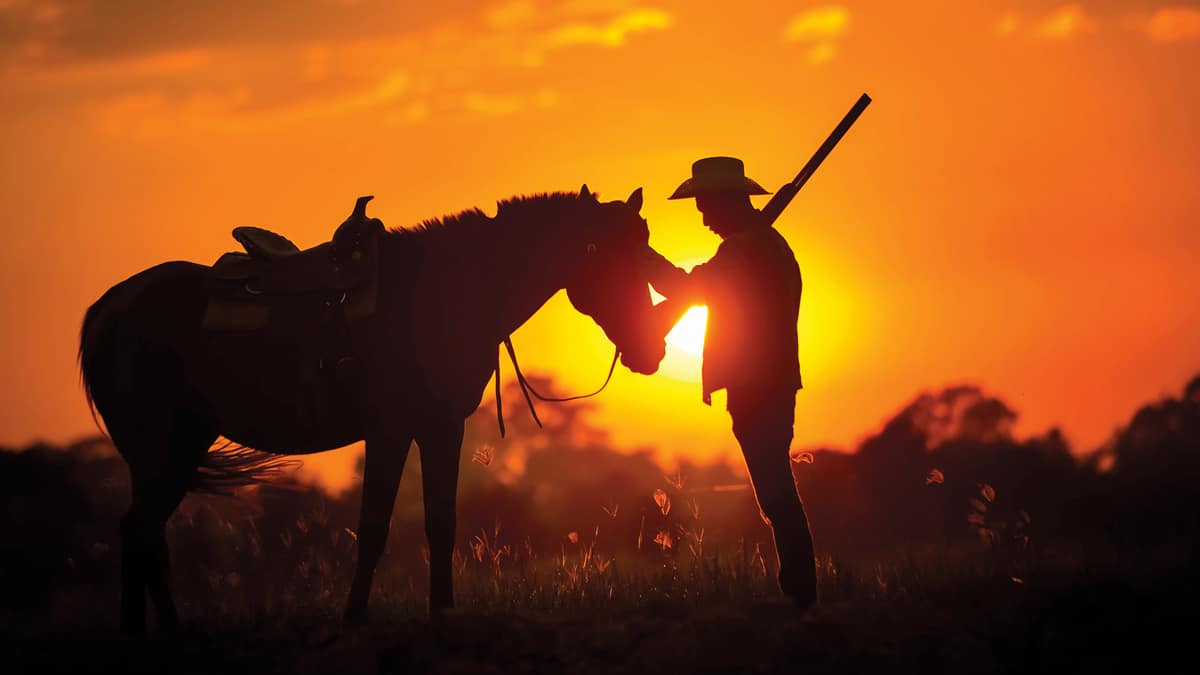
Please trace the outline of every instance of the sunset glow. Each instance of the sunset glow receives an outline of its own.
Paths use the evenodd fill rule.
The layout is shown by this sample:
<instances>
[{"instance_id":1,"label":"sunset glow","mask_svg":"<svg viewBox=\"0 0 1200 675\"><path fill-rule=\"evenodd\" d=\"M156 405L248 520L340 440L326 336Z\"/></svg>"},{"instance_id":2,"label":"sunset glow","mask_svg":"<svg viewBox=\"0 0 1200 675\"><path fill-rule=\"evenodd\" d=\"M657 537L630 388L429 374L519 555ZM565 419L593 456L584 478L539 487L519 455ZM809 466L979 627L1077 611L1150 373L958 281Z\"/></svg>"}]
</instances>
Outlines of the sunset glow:
<instances>
[{"instance_id":1,"label":"sunset glow","mask_svg":"<svg viewBox=\"0 0 1200 675\"><path fill-rule=\"evenodd\" d=\"M700 356L703 351L705 329L707 318L707 307L697 306L691 308L676 324L666 337L667 345L675 347L693 356Z\"/></svg>"},{"instance_id":2,"label":"sunset glow","mask_svg":"<svg viewBox=\"0 0 1200 675\"><path fill-rule=\"evenodd\" d=\"M1017 409L1022 434L1060 426L1080 452L1101 445L1136 405L1177 388L1200 367L1200 207L1195 188L1200 170L1199 15L1191 3L982 1L973 3L861 1L843 3L507 0L455 3L300 0L273 14L237 5L164 12L151 0L105 3L0 2L0 110L0 216L6 227L0 263L0 349L10 357L0 408L0 441L67 440L95 432L80 390L75 359L82 313L110 285L161 261L210 263L237 246L228 233L239 224L276 228L304 248L326 241L359 195L375 194L370 212L395 228L477 206L494 215L497 199L587 185L612 200L643 186L651 245L675 262L708 260L719 244L689 200L667 201L696 158L725 153L745 159L746 174L772 191L791 178L862 91L876 101L775 225L793 248L804 278L799 349L805 387L797 399L796 446L849 448L922 390L959 382L977 383ZM647 378L620 367L591 414L619 448L652 447L665 464L679 457L739 460L721 402L700 403L701 309L677 326L660 374ZM600 329L559 294L514 335L526 372L549 374L567 392L589 391L601 380L613 347ZM330 472L347 478L354 460L339 456Z\"/></svg>"}]
</instances>

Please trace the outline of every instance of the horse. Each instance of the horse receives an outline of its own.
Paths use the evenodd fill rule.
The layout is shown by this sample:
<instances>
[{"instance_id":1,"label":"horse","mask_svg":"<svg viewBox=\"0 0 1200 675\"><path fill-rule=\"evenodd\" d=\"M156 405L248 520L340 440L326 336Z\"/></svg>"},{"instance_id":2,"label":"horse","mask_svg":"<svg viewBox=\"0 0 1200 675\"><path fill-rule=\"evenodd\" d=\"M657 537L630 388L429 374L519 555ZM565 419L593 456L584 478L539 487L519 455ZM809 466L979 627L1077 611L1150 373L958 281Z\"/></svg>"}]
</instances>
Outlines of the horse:
<instances>
[{"instance_id":1,"label":"horse","mask_svg":"<svg viewBox=\"0 0 1200 675\"><path fill-rule=\"evenodd\" d=\"M656 328L649 287L638 262L650 238L639 187L626 201L602 202L584 186L580 191L539 194L500 201L494 218L476 208L406 229L379 229L376 311L348 324L348 339L361 363L361 373L344 406L315 426L296 403L299 393L313 388L304 363L303 331L208 331L202 323L209 297L210 266L182 261L167 262L147 269L110 288L87 311L81 328L79 358L82 383L93 415L98 415L131 474L132 502L120 525L122 559L120 626L125 633L145 632L148 594L161 628L177 627L179 619L169 588L165 524L189 490L203 490L223 481L252 481L273 466L266 459L317 452L366 441L357 562L343 620L365 624L373 575L384 548L398 486L412 442L418 445L422 467L425 528L429 553L429 610L434 613L453 608L452 559L456 525L456 491L465 418L475 411L494 372L499 377L499 344L563 288L571 304L601 327L631 372L653 374L666 353L662 332ZM223 442L254 453L221 451Z\"/></svg>"}]
</instances>

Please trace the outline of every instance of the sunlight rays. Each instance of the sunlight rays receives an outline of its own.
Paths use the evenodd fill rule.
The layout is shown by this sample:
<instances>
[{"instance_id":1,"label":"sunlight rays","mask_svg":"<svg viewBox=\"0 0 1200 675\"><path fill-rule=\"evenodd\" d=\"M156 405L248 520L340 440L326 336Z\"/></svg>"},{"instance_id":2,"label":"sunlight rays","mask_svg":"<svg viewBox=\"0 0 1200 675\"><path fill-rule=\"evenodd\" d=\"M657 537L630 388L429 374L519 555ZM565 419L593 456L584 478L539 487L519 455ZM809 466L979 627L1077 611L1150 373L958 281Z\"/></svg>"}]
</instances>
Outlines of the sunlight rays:
<instances>
[{"instance_id":1,"label":"sunlight rays","mask_svg":"<svg viewBox=\"0 0 1200 675\"><path fill-rule=\"evenodd\" d=\"M707 306L695 306L690 308L667 335L666 340L668 347L674 347L694 356L701 356L703 352L704 339L707 319Z\"/></svg>"}]
</instances>

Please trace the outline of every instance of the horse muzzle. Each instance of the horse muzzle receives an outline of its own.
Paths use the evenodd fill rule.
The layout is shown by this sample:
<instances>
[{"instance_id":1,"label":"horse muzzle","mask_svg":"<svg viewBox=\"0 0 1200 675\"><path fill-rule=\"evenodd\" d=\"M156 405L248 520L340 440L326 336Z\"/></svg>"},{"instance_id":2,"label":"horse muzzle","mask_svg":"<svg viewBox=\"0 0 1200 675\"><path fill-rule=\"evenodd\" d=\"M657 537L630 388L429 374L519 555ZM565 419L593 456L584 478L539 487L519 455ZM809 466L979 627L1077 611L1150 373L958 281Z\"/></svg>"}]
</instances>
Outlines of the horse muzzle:
<instances>
[{"instance_id":1,"label":"horse muzzle","mask_svg":"<svg viewBox=\"0 0 1200 675\"><path fill-rule=\"evenodd\" d=\"M635 373L646 375L654 374L658 369L661 362L665 356L665 341L660 339L653 344L639 346L635 349L622 349L620 360L622 364Z\"/></svg>"}]
</instances>

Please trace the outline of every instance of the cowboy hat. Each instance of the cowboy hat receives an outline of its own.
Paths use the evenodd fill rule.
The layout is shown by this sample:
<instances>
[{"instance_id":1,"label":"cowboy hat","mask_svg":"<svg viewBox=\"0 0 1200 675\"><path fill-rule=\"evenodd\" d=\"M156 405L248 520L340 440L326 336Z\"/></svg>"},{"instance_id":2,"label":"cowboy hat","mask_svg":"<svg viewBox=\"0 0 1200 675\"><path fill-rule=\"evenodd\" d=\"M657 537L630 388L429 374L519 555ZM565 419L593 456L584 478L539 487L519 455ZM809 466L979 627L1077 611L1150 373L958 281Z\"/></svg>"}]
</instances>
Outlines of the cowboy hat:
<instances>
[{"instance_id":1,"label":"cowboy hat","mask_svg":"<svg viewBox=\"0 0 1200 675\"><path fill-rule=\"evenodd\" d=\"M700 159L692 164L692 177L684 181L668 199L694 198L697 194L722 193L736 193L750 195L771 194L754 180L745 176L743 161L737 158L717 156Z\"/></svg>"}]
</instances>

